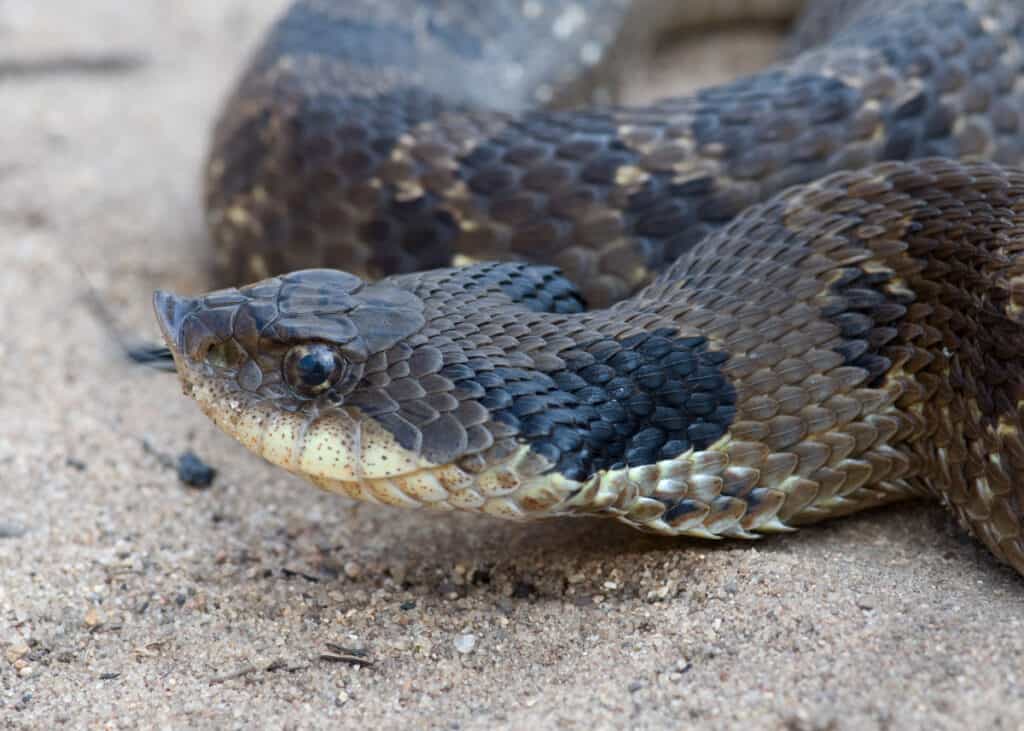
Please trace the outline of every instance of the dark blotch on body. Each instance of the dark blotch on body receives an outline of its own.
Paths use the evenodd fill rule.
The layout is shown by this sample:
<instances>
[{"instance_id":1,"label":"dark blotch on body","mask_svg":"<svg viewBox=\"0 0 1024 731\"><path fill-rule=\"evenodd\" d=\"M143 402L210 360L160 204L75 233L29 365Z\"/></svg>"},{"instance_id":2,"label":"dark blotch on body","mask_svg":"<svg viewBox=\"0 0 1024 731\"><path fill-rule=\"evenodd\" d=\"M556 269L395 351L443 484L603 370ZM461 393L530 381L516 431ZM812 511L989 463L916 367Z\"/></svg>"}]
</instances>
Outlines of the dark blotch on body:
<instances>
[{"instance_id":1,"label":"dark blotch on body","mask_svg":"<svg viewBox=\"0 0 1024 731\"><path fill-rule=\"evenodd\" d=\"M704 337L680 338L669 328L618 339L611 337L596 339L562 355L566 368L549 374L514 368L496 368L478 381L487 391L481 403L493 410L492 418L527 441L532 451L553 463L557 472L572 480L584 480L597 471L645 465L674 458L689 449L704 450L726 433L735 415L736 391L720 369L728 354L710 350Z\"/></svg>"},{"instance_id":2,"label":"dark blotch on body","mask_svg":"<svg viewBox=\"0 0 1024 731\"><path fill-rule=\"evenodd\" d=\"M893 362L886 354L887 346L897 337L897 326L914 300L910 293L899 294L889 290L892 275L884 272L868 273L855 265L838 271L839 277L829 288L831 300L821 311L822 316L838 326L844 342L833 350L844 357L844 364L862 368L870 374L866 386L879 387Z\"/></svg>"}]
</instances>

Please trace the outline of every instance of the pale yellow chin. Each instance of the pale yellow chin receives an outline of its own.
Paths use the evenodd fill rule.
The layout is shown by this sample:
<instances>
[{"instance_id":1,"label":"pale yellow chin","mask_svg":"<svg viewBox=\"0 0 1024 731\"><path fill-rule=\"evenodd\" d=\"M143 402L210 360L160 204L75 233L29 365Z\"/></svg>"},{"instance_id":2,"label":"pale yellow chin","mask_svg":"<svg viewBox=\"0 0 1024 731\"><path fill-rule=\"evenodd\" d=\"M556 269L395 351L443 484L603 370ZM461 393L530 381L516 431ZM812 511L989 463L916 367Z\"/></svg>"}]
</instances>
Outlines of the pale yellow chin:
<instances>
[{"instance_id":1,"label":"pale yellow chin","mask_svg":"<svg viewBox=\"0 0 1024 731\"><path fill-rule=\"evenodd\" d=\"M435 466L399 445L390 434L373 420L360 417L347 409L334 409L321 415L284 411L270 402L253 402L224 391L214 379L198 378L192 381L191 394L203 411L222 429L253 451L282 468L311 478L348 482L397 477Z\"/></svg>"},{"instance_id":2,"label":"pale yellow chin","mask_svg":"<svg viewBox=\"0 0 1024 731\"><path fill-rule=\"evenodd\" d=\"M334 409L317 417L278 409L272 402L255 403L226 391L215 379L193 376L189 380L188 393L215 424L256 454L324 489L360 500L408 508L424 507L442 511L462 510L488 513L505 519L531 518L572 512L565 503L578 486L568 481L557 489L548 478L521 481L516 466L530 455L525 445L504 462L475 475L452 464L438 466L399 445L392 435L377 422L347 409Z\"/></svg>"}]
</instances>

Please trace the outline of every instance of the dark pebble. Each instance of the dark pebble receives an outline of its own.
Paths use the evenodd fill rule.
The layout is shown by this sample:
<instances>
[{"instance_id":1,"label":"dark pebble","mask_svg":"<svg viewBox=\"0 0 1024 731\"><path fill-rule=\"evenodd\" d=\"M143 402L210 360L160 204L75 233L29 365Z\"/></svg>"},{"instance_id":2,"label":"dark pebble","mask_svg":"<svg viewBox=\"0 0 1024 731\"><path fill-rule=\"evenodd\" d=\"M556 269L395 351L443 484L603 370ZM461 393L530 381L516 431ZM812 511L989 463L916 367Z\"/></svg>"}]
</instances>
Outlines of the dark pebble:
<instances>
[{"instance_id":1,"label":"dark pebble","mask_svg":"<svg viewBox=\"0 0 1024 731\"><path fill-rule=\"evenodd\" d=\"M523 581L519 581L514 585L512 593L512 597L518 599L524 599L536 594L537 590L535 585L531 583Z\"/></svg>"},{"instance_id":2,"label":"dark pebble","mask_svg":"<svg viewBox=\"0 0 1024 731\"><path fill-rule=\"evenodd\" d=\"M211 485L216 475L216 470L204 462L193 452L190 450L183 453L178 457L177 468L177 473L180 480L187 485L199 488L205 488Z\"/></svg>"},{"instance_id":3,"label":"dark pebble","mask_svg":"<svg viewBox=\"0 0 1024 731\"><path fill-rule=\"evenodd\" d=\"M490 584L491 580L491 573L489 569L485 568L476 568L471 575L471 582L475 585Z\"/></svg>"}]
</instances>

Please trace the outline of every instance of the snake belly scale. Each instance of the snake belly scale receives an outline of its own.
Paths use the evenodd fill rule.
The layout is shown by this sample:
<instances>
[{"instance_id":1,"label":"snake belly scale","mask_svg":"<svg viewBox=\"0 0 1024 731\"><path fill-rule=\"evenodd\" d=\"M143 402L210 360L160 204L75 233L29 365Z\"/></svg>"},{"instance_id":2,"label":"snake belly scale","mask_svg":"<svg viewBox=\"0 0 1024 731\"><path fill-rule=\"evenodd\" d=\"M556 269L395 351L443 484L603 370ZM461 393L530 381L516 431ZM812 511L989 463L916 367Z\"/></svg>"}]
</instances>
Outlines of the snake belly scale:
<instances>
[{"instance_id":1,"label":"snake belly scale","mask_svg":"<svg viewBox=\"0 0 1024 731\"><path fill-rule=\"evenodd\" d=\"M207 170L207 209L221 289L195 298L157 292L154 309L186 392L219 427L268 460L331 491L389 505L477 511L519 520L564 515L609 515L643 530L670 535L746 538L916 496L939 498L998 557L1024 572L1024 174L1012 168L1024 158L1024 7L1004 0L822 0L805 9L788 59L752 77L645 107L563 106L605 92L595 73L658 4L609 0L477 4L455 0L347 2L300 0L270 29L217 124ZM477 262L453 268L458 253Z\"/></svg>"}]
</instances>

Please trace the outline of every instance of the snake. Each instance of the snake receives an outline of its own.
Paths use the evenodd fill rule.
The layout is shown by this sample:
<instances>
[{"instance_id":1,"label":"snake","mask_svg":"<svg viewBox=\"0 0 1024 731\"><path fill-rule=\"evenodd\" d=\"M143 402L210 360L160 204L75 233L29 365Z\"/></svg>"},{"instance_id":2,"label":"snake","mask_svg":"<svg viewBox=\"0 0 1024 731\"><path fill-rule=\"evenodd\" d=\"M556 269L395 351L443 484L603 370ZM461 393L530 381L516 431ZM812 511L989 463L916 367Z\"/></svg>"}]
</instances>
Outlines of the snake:
<instances>
[{"instance_id":1,"label":"snake","mask_svg":"<svg viewBox=\"0 0 1024 731\"><path fill-rule=\"evenodd\" d=\"M203 176L216 289L193 297L157 290L153 309L184 391L219 428L271 463L324 489L361 501L440 512L469 511L520 521L560 516L605 516L650 533L703 538L753 538L912 498L936 499L999 559L1024 573L1024 173L1014 167L1024 160L1024 7L1012 0L815 0L804 10L779 61L753 74L685 96L635 106L621 103L615 61L702 5L643 1L297 0L268 30L217 118ZM766 0L746 0L747 12L769 12Z\"/></svg>"}]
</instances>

